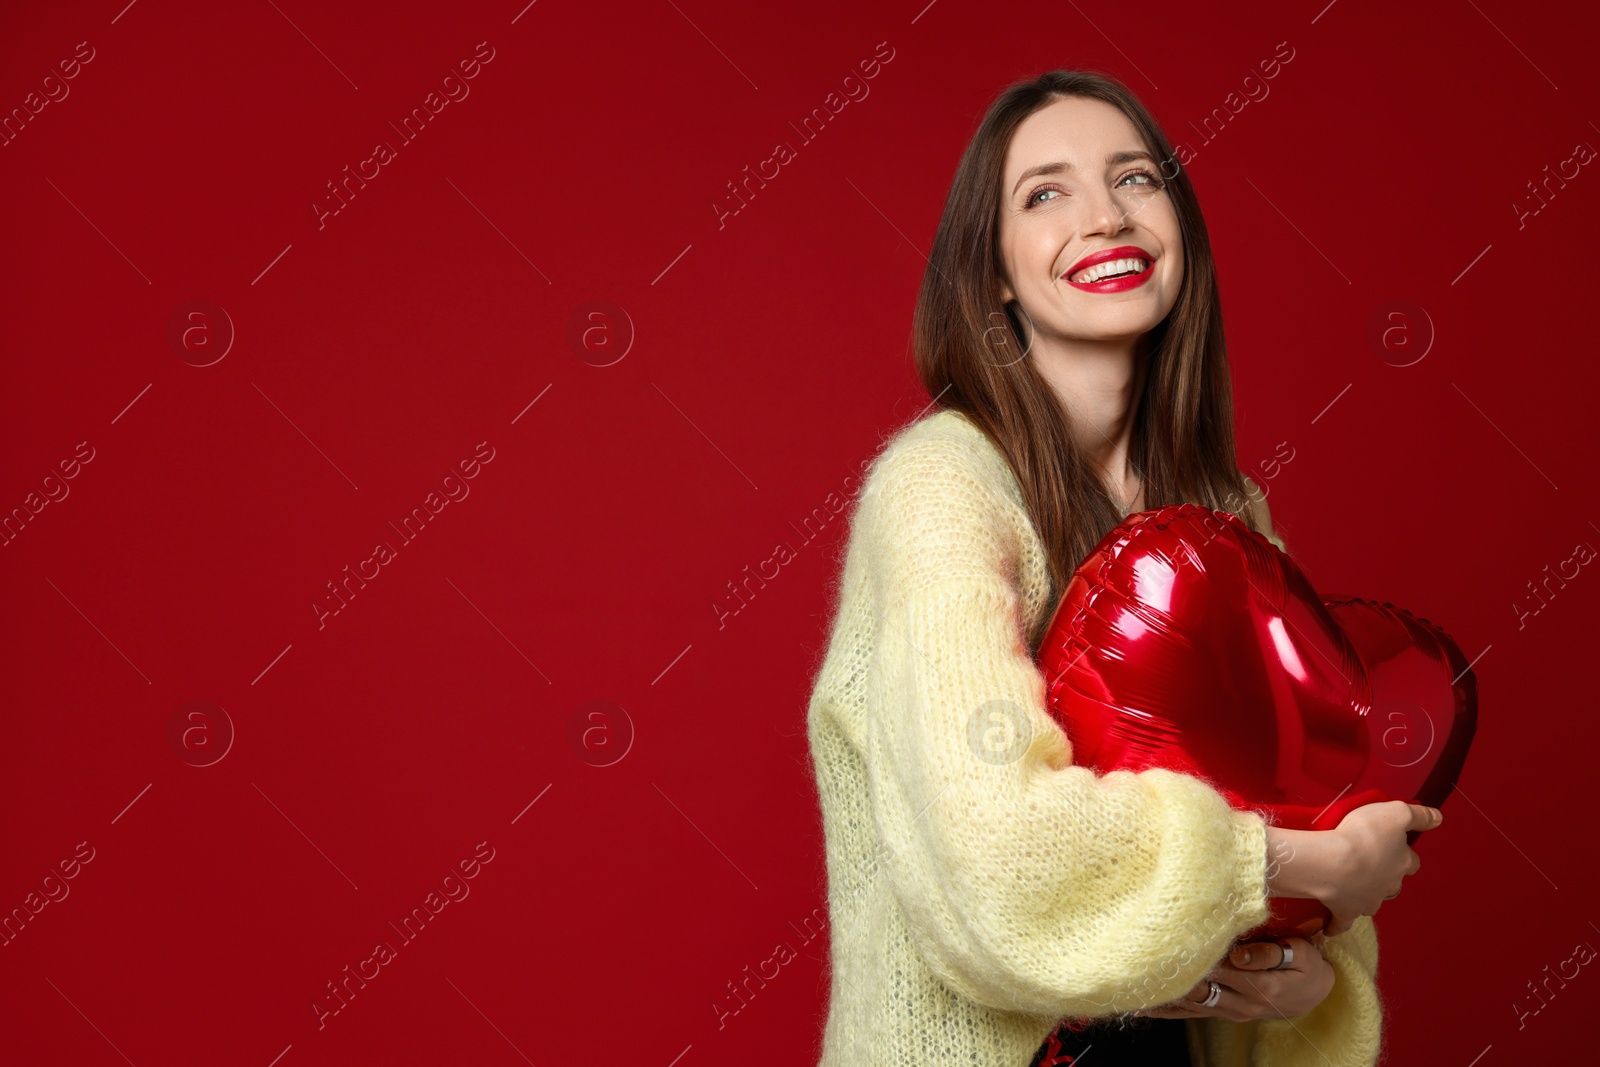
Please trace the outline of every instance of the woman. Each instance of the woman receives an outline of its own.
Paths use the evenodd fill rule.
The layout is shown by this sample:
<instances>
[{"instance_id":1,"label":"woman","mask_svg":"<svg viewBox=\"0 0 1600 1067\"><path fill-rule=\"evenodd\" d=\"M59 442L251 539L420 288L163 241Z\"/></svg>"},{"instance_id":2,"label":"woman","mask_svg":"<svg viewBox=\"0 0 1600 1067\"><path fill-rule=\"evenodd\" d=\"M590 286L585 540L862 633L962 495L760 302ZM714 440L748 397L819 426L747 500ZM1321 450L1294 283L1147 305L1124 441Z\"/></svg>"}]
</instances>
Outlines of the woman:
<instances>
[{"instance_id":1,"label":"woman","mask_svg":"<svg viewBox=\"0 0 1600 1067\"><path fill-rule=\"evenodd\" d=\"M1069 744L1044 707L1044 682L1032 658L1075 565L1127 514L1185 500L1235 512L1277 544L1264 499L1235 466L1228 376L1214 266L1195 194L1163 133L1125 86L1096 74L1057 71L1011 87L991 106L959 163L915 310L914 349L921 377L939 411L898 431L875 458L856 497L830 640L810 701L807 723L826 836L833 980L820 1066L1066 1064L1092 1046L1095 1063L1368 1067L1377 1059L1381 1021L1372 915L1420 865L1405 832L1439 826L1437 811L1398 802L1356 808L1335 831L1282 831L1257 812L1233 810L1207 782L1161 769L1103 775L1072 765ZM1319 897L1335 916L1324 937L1233 946L1234 939L1267 920L1267 896Z\"/></svg>"}]
</instances>

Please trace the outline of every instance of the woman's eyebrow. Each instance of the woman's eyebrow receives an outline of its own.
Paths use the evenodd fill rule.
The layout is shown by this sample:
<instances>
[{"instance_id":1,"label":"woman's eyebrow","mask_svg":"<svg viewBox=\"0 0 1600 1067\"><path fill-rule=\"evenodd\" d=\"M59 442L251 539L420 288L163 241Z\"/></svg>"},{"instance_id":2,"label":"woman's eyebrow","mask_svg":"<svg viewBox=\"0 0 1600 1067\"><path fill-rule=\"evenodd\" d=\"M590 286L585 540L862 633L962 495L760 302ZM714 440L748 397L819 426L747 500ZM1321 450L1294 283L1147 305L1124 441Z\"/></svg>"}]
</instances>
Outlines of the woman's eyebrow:
<instances>
[{"instance_id":1,"label":"woman's eyebrow","mask_svg":"<svg viewBox=\"0 0 1600 1067\"><path fill-rule=\"evenodd\" d=\"M1025 170L1019 177L1013 189L1013 196L1023 183L1030 178L1043 175L1059 173L1075 169L1073 164L1065 161L1057 161L1052 163L1042 164ZM1116 165L1137 160L1154 161L1149 153L1143 150L1123 150L1109 154L1106 158L1107 165Z\"/></svg>"}]
</instances>

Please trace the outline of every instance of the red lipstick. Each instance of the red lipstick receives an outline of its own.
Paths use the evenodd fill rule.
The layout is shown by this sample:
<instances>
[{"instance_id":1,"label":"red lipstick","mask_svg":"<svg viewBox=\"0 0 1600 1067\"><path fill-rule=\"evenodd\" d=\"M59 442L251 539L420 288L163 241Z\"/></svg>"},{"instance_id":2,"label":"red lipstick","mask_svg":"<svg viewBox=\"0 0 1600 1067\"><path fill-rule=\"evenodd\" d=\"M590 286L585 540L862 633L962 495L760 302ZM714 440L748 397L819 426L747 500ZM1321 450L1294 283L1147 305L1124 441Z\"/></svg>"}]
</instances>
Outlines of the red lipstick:
<instances>
[{"instance_id":1,"label":"red lipstick","mask_svg":"<svg viewBox=\"0 0 1600 1067\"><path fill-rule=\"evenodd\" d=\"M1061 278L1079 291L1095 293L1111 293L1125 291L1141 286L1150 280L1156 260L1155 255L1136 246L1119 246L1090 254L1073 265ZM1140 272L1101 280L1086 284L1071 281L1072 276L1088 268L1107 261L1134 258L1143 260L1148 265Z\"/></svg>"}]
</instances>

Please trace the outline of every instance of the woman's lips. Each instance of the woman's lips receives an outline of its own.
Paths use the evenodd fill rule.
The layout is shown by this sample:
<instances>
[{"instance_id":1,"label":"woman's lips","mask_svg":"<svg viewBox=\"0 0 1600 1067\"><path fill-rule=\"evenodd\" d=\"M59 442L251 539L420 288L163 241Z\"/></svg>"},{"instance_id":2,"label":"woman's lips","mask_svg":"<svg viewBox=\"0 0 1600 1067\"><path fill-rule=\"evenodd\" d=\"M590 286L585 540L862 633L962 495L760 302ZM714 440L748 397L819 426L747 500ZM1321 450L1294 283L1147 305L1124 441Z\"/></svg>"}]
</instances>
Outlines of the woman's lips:
<instances>
[{"instance_id":1,"label":"woman's lips","mask_svg":"<svg viewBox=\"0 0 1600 1067\"><path fill-rule=\"evenodd\" d=\"M1137 246L1121 246L1092 254L1081 260L1062 276L1062 280L1082 291L1093 293L1114 293L1136 288L1148 282L1152 276L1156 257ZM1137 272L1086 283L1071 280L1073 276L1099 264L1118 260L1141 260L1145 263L1144 269Z\"/></svg>"},{"instance_id":2,"label":"woman's lips","mask_svg":"<svg viewBox=\"0 0 1600 1067\"><path fill-rule=\"evenodd\" d=\"M1152 260L1142 272L1105 279L1086 284L1068 281L1068 284L1079 290L1092 293L1115 293L1139 287L1147 283L1152 276L1154 264Z\"/></svg>"}]
</instances>

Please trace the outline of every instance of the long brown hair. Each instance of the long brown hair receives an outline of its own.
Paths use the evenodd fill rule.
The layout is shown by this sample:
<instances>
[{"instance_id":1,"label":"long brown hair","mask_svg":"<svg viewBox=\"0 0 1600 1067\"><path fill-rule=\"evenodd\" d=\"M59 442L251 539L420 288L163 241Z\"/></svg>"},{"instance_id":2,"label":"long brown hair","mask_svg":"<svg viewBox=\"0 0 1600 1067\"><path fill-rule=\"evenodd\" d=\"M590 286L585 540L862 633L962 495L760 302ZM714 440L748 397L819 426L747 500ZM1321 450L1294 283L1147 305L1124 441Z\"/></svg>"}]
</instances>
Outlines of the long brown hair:
<instances>
[{"instance_id":1,"label":"long brown hair","mask_svg":"<svg viewBox=\"0 0 1600 1067\"><path fill-rule=\"evenodd\" d=\"M913 346L918 372L935 405L963 412L977 424L1007 459L1049 558L1053 598L1062 594L1074 569L1123 517L1069 431L1069 414L1031 360L1023 357L1025 337L1012 306L1002 306L1003 265L998 245L1003 161L1015 130L1031 113L1058 99L1076 95L1104 101L1126 114L1157 161L1181 229L1185 270L1174 308L1144 339L1148 362L1131 437L1129 463L1142 479L1145 510L1183 501L1234 512L1256 531L1265 533L1235 460L1232 401L1218 288L1208 235L1194 189L1162 130L1130 90L1113 78L1093 72L1057 70L1009 86L990 107L965 150L956 171L922 282L914 317Z\"/></svg>"}]
</instances>

